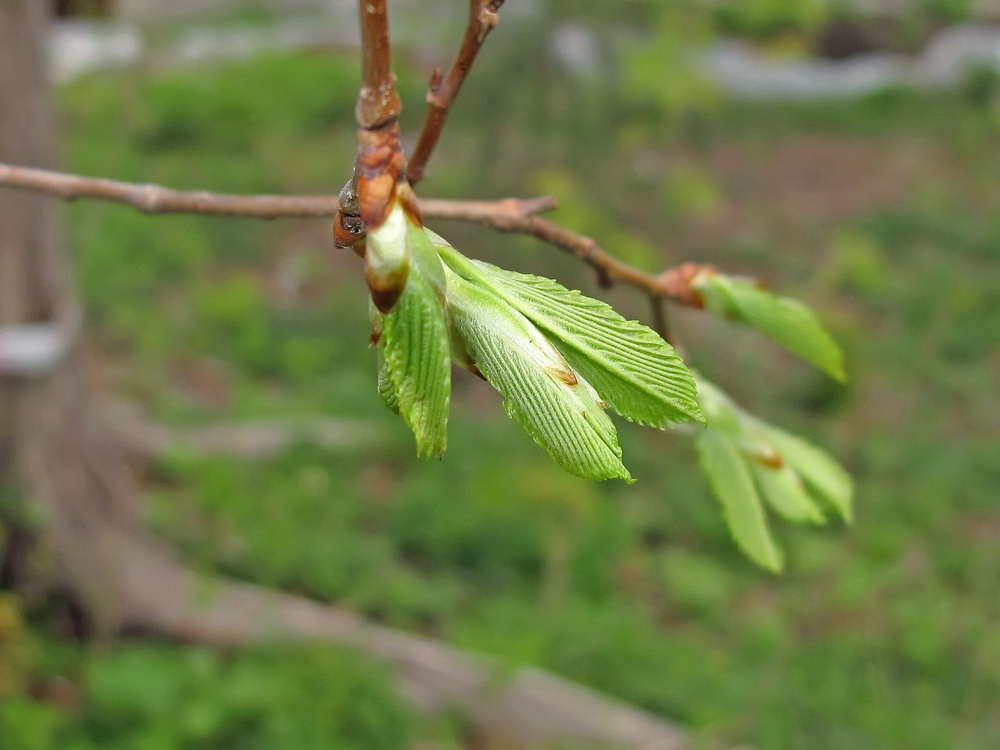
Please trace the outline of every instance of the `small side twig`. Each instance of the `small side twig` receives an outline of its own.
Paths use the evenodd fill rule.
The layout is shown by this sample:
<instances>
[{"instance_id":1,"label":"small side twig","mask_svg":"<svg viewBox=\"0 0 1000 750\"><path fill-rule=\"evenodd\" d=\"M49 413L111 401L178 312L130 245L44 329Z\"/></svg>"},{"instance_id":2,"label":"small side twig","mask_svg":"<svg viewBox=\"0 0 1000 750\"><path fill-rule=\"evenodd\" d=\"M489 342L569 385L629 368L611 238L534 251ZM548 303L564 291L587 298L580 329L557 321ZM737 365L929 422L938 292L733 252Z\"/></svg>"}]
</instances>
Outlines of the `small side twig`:
<instances>
[{"instance_id":1,"label":"small side twig","mask_svg":"<svg viewBox=\"0 0 1000 750\"><path fill-rule=\"evenodd\" d=\"M671 297L662 282L662 278L619 260L603 248L591 237L573 232L550 220L533 215L511 217L509 221L501 223L493 221L484 222L502 231L531 235L576 257L591 267L597 274L600 286L608 287L617 282L625 283L650 295L660 297Z\"/></svg>"},{"instance_id":2,"label":"small side twig","mask_svg":"<svg viewBox=\"0 0 1000 750\"><path fill-rule=\"evenodd\" d=\"M663 296L655 295L650 295L651 314L653 323L652 327L663 339L669 343L673 344L669 319L665 305L665 301Z\"/></svg>"},{"instance_id":3,"label":"small side twig","mask_svg":"<svg viewBox=\"0 0 1000 750\"><path fill-rule=\"evenodd\" d=\"M499 21L498 13L505 0L470 0L469 19L460 49L448 72L444 77L440 68L435 69L427 95L428 111L425 123L407 170L407 179L411 185L415 185L425 177L427 164L439 139L452 105L460 90L486 38Z\"/></svg>"}]
</instances>

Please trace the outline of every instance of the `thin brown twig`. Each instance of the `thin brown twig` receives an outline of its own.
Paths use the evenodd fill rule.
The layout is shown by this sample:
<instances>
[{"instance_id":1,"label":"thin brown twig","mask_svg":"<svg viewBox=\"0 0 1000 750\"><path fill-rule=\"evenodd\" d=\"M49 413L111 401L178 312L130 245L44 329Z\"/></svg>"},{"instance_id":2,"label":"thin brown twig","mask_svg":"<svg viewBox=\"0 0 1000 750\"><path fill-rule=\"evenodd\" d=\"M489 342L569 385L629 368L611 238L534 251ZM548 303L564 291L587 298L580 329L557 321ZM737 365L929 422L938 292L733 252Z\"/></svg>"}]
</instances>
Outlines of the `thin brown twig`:
<instances>
[{"instance_id":1,"label":"thin brown twig","mask_svg":"<svg viewBox=\"0 0 1000 750\"><path fill-rule=\"evenodd\" d=\"M82 199L95 199L126 204L146 214L169 214L173 213L265 219L330 217L336 214L340 202L337 196L319 196L230 195L201 191L181 191L153 184L143 184L88 177L35 168L16 166L0 163L0 187L20 188L51 195L67 201ZM460 201L425 199L420 201L421 212L430 218L451 219L477 223L508 225L520 217L556 208L555 200L550 195L531 199L508 199L497 201Z\"/></svg>"},{"instance_id":2,"label":"thin brown twig","mask_svg":"<svg viewBox=\"0 0 1000 750\"><path fill-rule=\"evenodd\" d=\"M470 0L469 18L461 46L445 78L439 67L433 72L427 97L428 111L425 123L407 170L407 178L411 185L415 185L425 177L427 164L439 139L452 105L460 90L486 38L499 21L498 13L505 0Z\"/></svg>"},{"instance_id":3,"label":"thin brown twig","mask_svg":"<svg viewBox=\"0 0 1000 750\"><path fill-rule=\"evenodd\" d=\"M673 343L671 333L671 329L669 319L666 308L664 297L660 295L650 295L651 314L653 323L652 327L663 339L669 343Z\"/></svg>"},{"instance_id":4,"label":"thin brown twig","mask_svg":"<svg viewBox=\"0 0 1000 750\"><path fill-rule=\"evenodd\" d=\"M391 49L389 39L386 0L359 0L362 52L363 81L356 109L356 116L359 126L364 129L373 130L395 122L402 108L391 67Z\"/></svg>"},{"instance_id":5,"label":"thin brown twig","mask_svg":"<svg viewBox=\"0 0 1000 750\"><path fill-rule=\"evenodd\" d=\"M20 188L48 194L70 201L83 198L96 199L128 204L142 212L153 214L176 213L234 216L261 219L327 217L337 214L339 201L336 196L299 196L229 195L200 191L180 191L156 185L131 183L82 176L0 163L0 186ZM420 211L426 218L455 220L491 226L500 231L530 235L573 255L589 265L608 283L620 282L638 289L651 296L695 304L684 297L690 273L679 274L687 265L655 275L619 260L602 248L593 238L573 232L536 214L555 207L555 200L550 196L531 199L508 199L497 201L457 201L434 199L420 199Z\"/></svg>"},{"instance_id":6,"label":"thin brown twig","mask_svg":"<svg viewBox=\"0 0 1000 750\"><path fill-rule=\"evenodd\" d=\"M86 177L47 170L9 165L0 163L0 185L25 189L50 194L68 201L84 198L96 199L127 204L146 214L184 213L191 214L245 217L263 219L329 217L336 213L338 206L337 196L227 195L201 191L181 191L153 184L130 183L100 178Z\"/></svg>"},{"instance_id":7,"label":"thin brown twig","mask_svg":"<svg viewBox=\"0 0 1000 750\"><path fill-rule=\"evenodd\" d=\"M603 248L591 237L573 232L553 221L533 215L520 216L504 216L502 220L484 222L502 231L531 235L544 242L559 248L575 256L590 266L597 273L599 285L607 287L619 281L653 296L662 297L670 296L664 286L662 275L658 276L619 260Z\"/></svg>"}]
</instances>

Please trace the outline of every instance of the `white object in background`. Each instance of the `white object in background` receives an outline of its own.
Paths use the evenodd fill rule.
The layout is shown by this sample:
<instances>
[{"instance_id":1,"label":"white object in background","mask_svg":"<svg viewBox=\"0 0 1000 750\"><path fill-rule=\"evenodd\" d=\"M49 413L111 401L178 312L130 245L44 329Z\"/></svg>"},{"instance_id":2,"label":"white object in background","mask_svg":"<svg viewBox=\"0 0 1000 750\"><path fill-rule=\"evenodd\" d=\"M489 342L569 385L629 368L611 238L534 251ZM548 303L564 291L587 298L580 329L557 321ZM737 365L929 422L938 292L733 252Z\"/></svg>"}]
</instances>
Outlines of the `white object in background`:
<instances>
[{"instance_id":1,"label":"white object in background","mask_svg":"<svg viewBox=\"0 0 1000 750\"><path fill-rule=\"evenodd\" d=\"M40 323L0 326L0 376L40 377L52 372L63 360L69 352L73 338L69 327L55 323Z\"/></svg>"},{"instance_id":2,"label":"white object in background","mask_svg":"<svg viewBox=\"0 0 1000 750\"><path fill-rule=\"evenodd\" d=\"M55 82L64 83L86 73L107 68L125 67L134 64L141 58L145 47L142 33L135 25L103 21L64 20L53 24L49 40L50 76Z\"/></svg>"}]
</instances>

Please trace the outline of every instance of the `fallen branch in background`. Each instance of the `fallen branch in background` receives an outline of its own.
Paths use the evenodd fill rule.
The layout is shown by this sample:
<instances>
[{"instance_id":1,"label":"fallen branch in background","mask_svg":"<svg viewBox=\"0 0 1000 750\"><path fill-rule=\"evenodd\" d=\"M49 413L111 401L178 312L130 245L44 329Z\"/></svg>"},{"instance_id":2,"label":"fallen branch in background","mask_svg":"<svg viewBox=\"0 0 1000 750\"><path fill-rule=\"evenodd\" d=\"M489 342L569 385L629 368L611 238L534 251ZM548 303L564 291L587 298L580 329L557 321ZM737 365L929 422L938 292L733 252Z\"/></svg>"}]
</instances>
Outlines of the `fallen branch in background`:
<instances>
[{"instance_id":1,"label":"fallen branch in background","mask_svg":"<svg viewBox=\"0 0 1000 750\"><path fill-rule=\"evenodd\" d=\"M222 646L245 645L288 639L317 639L348 647L392 665L399 690L421 714L438 715L457 709L468 717L476 733L491 746L540 747L567 742L604 748L614 747L638 750L686 750L689 746L683 734L669 722L539 669L528 667L510 669L486 657L461 650L432 639L384 627L347 610L246 583L217 578L192 571L178 562L171 551L154 540L106 529L102 541L114 545L120 564L117 575L120 627L150 629L186 640Z\"/></svg>"}]
</instances>

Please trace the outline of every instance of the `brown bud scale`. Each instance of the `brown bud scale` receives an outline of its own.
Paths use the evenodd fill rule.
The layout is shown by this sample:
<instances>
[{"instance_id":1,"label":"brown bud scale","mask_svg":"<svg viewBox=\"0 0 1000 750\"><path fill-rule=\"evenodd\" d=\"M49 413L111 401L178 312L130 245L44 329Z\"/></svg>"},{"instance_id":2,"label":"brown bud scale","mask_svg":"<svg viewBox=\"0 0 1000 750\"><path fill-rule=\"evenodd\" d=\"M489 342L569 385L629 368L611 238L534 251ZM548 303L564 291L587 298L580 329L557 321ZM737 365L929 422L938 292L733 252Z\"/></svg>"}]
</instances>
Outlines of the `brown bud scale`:
<instances>
[{"instance_id":1,"label":"brown bud scale","mask_svg":"<svg viewBox=\"0 0 1000 750\"><path fill-rule=\"evenodd\" d=\"M683 305L697 309L703 309L705 305L704 297L695 287L698 280L708 275L717 274L717 269L711 265L692 263L685 263L676 267L669 269L657 277L658 284L664 293Z\"/></svg>"},{"instance_id":2,"label":"brown bud scale","mask_svg":"<svg viewBox=\"0 0 1000 750\"><path fill-rule=\"evenodd\" d=\"M359 151L357 163L358 187L358 203L360 215L368 231L374 231L385 221L397 192L397 184L405 179L406 160L399 143L399 126L395 123L375 130L358 130Z\"/></svg>"}]
</instances>

